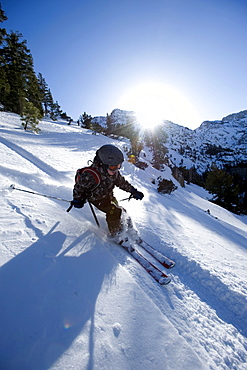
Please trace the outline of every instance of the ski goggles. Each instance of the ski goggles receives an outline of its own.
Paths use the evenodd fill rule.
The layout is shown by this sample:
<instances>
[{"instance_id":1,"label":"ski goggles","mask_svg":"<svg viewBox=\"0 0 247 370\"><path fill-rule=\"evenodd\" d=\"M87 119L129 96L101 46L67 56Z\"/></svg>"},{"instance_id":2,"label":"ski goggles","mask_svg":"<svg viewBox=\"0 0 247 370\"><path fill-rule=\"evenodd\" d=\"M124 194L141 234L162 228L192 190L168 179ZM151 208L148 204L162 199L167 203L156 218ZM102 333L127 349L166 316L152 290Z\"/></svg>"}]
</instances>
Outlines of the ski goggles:
<instances>
[{"instance_id":1,"label":"ski goggles","mask_svg":"<svg viewBox=\"0 0 247 370\"><path fill-rule=\"evenodd\" d=\"M112 172L116 172L121 168L121 164L117 164L119 165L110 165L108 166L108 170L110 170Z\"/></svg>"}]
</instances>

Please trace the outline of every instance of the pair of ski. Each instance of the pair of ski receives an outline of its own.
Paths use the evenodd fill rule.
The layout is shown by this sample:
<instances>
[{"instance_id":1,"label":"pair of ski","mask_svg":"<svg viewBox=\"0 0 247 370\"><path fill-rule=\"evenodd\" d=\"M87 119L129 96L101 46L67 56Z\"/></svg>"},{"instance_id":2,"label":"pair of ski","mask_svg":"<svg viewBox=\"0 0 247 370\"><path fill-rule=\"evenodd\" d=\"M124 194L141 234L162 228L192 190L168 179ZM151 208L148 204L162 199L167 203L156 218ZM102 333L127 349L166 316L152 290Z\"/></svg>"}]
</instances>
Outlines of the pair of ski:
<instances>
[{"instance_id":1,"label":"pair of ski","mask_svg":"<svg viewBox=\"0 0 247 370\"><path fill-rule=\"evenodd\" d=\"M139 247L143 248L147 252L157 261L164 267L167 269L171 269L175 266L175 262L156 250L156 249L144 240L140 239L140 240L133 243L133 250L123 241L119 243L142 267L161 285L166 285L170 283L171 279L169 275L168 275L153 263L145 256L141 253L140 248L135 248L135 243Z\"/></svg>"}]
</instances>

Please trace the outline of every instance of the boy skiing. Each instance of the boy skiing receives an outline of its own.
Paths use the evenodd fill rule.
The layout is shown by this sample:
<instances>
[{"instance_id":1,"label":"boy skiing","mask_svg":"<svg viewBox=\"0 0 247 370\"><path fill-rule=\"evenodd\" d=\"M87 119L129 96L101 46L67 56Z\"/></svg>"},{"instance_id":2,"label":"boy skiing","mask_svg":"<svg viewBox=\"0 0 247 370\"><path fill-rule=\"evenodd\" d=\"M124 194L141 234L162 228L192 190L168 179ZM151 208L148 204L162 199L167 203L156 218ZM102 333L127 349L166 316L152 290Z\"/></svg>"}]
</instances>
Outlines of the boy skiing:
<instances>
[{"instance_id":1,"label":"boy skiing","mask_svg":"<svg viewBox=\"0 0 247 370\"><path fill-rule=\"evenodd\" d=\"M82 208L87 200L91 203L98 209L106 214L106 219L110 235L116 242L121 242L123 237L121 233L123 229L123 225L121 220L121 216L124 210L118 204L113 194L113 190L115 186L130 193L133 198L140 201L143 198L144 194L135 188L121 175L119 171L124 160L123 153L116 146L108 144L110 145L104 145L97 150L95 157L91 166L77 171L76 180L73 191L73 201L70 203L76 208Z\"/></svg>"}]
</instances>

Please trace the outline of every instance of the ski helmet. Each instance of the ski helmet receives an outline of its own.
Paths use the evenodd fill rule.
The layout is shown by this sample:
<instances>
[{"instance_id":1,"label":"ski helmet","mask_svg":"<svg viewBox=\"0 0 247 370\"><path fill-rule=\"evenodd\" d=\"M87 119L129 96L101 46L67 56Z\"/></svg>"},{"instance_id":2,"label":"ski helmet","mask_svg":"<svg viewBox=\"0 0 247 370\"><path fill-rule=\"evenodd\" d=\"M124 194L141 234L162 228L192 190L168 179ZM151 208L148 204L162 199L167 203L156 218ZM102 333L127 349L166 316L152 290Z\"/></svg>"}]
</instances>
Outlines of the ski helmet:
<instances>
[{"instance_id":1,"label":"ski helmet","mask_svg":"<svg viewBox=\"0 0 247 370\"><path fill-rule=\"evenodd\" d=\"M103 145L103 146L97 150L96 155L104 165L117 165L121 164L124 160L123 154L120 149L119 149L115 146L110 144L108 145Z\"/></svg>"}]
</instances>

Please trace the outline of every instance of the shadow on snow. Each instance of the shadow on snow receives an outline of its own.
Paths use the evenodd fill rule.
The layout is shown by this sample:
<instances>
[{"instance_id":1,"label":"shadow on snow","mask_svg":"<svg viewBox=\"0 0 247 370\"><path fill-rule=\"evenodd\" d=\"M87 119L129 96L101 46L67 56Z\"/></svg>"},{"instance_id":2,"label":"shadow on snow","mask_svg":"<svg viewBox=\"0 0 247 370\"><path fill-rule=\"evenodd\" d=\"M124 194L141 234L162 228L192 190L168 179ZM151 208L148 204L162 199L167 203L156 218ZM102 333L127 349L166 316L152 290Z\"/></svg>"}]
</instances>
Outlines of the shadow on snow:
<instances>
[{"instance_id":1,"label":"shadow on snow","mask_svg":"<svg viewBox=\"0 0 247 370\"><path fill-rule=\"evenodd\" d=\"M85 325L90 322L86 343L82 342L82 353L88 353L88 370L93 368L94 352L94 319L95 305L104 280L114 269L114 260L107 258L106 254L94 248L86 251L75 257L66 255L71 249L75 247L88 237L89 231L79 237L64 251L59 255L67 236L61 232L54 231L58 223L44 236L42 236L35 243L0 268L0 325L1 329L0 346L0 369L31 369L42 370L51 367L68 348L84 328L86 331Z\"/></svg>"}]
</instances>

